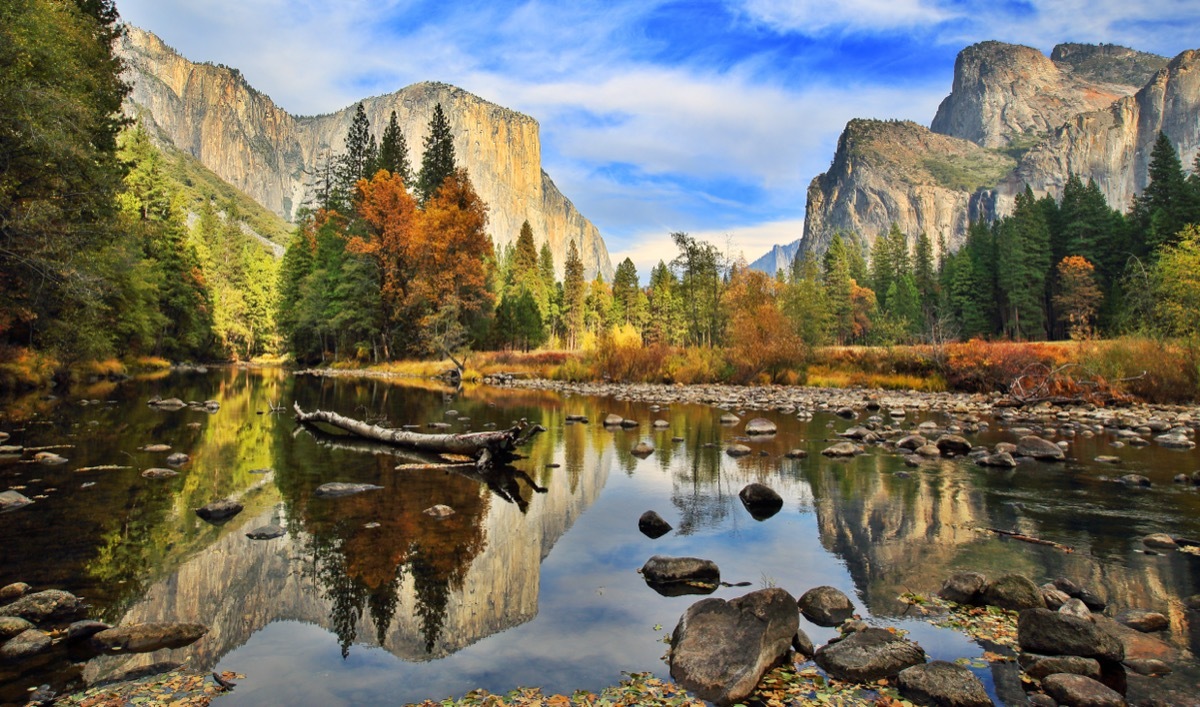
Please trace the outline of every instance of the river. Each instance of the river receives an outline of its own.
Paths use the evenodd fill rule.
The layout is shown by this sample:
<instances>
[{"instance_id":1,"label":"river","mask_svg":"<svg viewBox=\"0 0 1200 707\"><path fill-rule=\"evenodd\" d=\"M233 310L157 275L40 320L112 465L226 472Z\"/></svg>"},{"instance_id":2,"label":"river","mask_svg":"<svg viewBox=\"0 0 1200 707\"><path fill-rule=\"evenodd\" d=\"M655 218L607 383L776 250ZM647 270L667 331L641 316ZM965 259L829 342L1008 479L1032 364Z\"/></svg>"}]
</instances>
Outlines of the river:
<instances>
[{"instance_id":1,"label":"river","mask_svg":"<svg viewBox=\"0 0 1200 707\"><path fill-rule=\"evenodd\" d=\"M1171 477L1200 469L1200 453L1160 447L1113 446L1114 432L1054 437L1069 441L1066 463L1027 462L1008 472L989 471L965 459L938 459L910 469L902 457L878 446L848 461L822 457L837 432L862 423L818 411L810 419L777 412L749 413L776 421L778 435L747 441L754 453L736 460L723 451L743 426L719 424L722 409L696 403L654 409L647 404L537 390L469 386L461 390L389 380L293 376L284 370L225 367L86 386L58 399L31 396L3 403L0 429L25 448L52 447L69 461L48 467L14 455L0 459L0 489L17 489L36 503L0 517L0 586L16 581L74 592L91 602L91 616L108 622L195 621L210 627L208 635L186 649L106 657L21 674L0 671L0 702L22 704L27 687L47 682L67 688L168 659L247 676L220 704L367 705L459 696L477 686L499 693L524 685L563 693L615 684L626 670L667 676L664 640L695 596L661 597L637 573L651 555L694 556L715 560L725 581L753 586L721 587L712 595L730 599L758 587L779 586L796 595L821 584L845 591L868 622L904 628L934 659L979 658L984 650L960 634L906 616L901 592L934 592L953 571L1021 572L1040 583L1065 575L1120 608L1147 608L1167 614L1171 627L1161 636L1183 656L1172 681L1196 681L1193 655L1200 637L1180 599L1200 592L1200 557L1180 552L1147 554L1140 538L1153 532L1200 539L1200 494ZM448 423L451 431L503 428L522 418L545 426L510 473L490 482L448 469L411 468L412 458L335 443L297 427L289 411L293 401L390 426ZM737 499L740 488L753 481L768 484L785 499L779 514L756 521ZM233 495L246 509L221 526L201 521L192 509ZM336 500L316 497L313 490L330 480L377 484L384 488ZM165 411L146 405L151 396L217 401L219 409ZM655 540L638 532L638 517L646 510L658 511L675 529ZM1016 439L999 420L993 420L970 441L985 446ZM143 478L174 451L191 457L171 479ZM912 414L894 422L884 412L880 425L952 424L946 414ZM1106 480L1117 468L1149 477L1151 488L1131 488ZM1004 539L985 528L1016 530L1074 550ZM251 541L245 533L272 522L287 530L282 538ZM639 421L632 429L607 429L599 423L608 412ZM802 627L818 646L836 633L801 620ZM644 460L629 453L637 441L650 441L657 450ZM456 510L443 520L422 512L437 503ZM976 670L995 698L991 669ZM1119 457L1119 465L1094 462L1100 454ZM805 459L784 458L795 447L809 452ZM585 415L589 423L567 423L567 415Z\"/></svg>"}]
</instances>

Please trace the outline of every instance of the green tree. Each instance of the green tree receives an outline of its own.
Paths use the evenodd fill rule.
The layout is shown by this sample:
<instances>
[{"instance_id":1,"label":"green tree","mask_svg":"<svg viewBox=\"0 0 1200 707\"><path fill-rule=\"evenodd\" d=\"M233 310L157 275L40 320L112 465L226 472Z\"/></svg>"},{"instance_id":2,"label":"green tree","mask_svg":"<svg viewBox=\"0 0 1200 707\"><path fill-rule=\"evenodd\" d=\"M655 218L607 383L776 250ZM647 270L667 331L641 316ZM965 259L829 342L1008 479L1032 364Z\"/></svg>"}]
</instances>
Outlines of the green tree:
<instances>
[{"instance_id":1,"label":"green tree","mask_svg":"<svg viewBox=\"0 0 1200 707\"><path fill-rule=\"evenodd\" d=\"M413 182L412 168L405 137L398 124L396 113L392 111L387 125L380 140L377 167L401 178L406 186L412 187Z\"/></svg>"},{"instance_id":2,"label":"green tree","mask_svg":"<svg viewBox=\"0 0 1200 707\"><path fill-rule=\"evenodd\" d=\"M344 142L345 149L338 166L338 177L342 193L353 194L357 181L373 176L378 160L378 149L374 135L370 131L370 125L362 102L358 103Z\"/></svg>"},{"instance_id":3,"label":"green tree","mask_svg":"<svg viewBox=\"0 0 1200 707\"><path fill-rule=\"evenodd\" d=\"M424 150L421 167L416 182L416 192L419 203L423 206L431 199L446 179L456 171L455 153L451 128L439 102L435 107L429 125L429 133L424 139L423 144Z\"/></svg>"},{"instance_id":4,"label":"green tree","mask_svg":"<svg viewBox=\"0 0 1200 707\"><path fill-rule=\"evenodd\" d=\"M574 240L569 240L567 255L564 268L563 295L563 316L568 348L574 349L579 347L584 329L587 290L584 278L584 267Z\"/></svg>"},{"instance_id":5,"label":"green tree","mask_svg":"<svg viewBox=\"0 0 1200 707\"><path fill-rule=\"evenodd\" d=\"M1144 191L1135 200L1131 215L1134 229L1135 254L1141 256L1154 255L1158 249L1173 242L1177 234L1189 223L1200 221L1200 216L1197 212L1197 202L1188 186L1178 154L1170 140L1164 133L1160 132L1152 149L1148 170L1148 183Z\"/></svg>"},{"instance_id":6,"label":"green tree","mask_svg":"<svg viewBox=\"0 0 1200 707\"><path fill-rule=\"evenodd\" d=\"M688 343L703 346L714 346L720 344L723 314L720 304L723 287L726 264L719 250L710 243L700 241L682 232L675 232L671 236L680 252L671 265L679 272L680 295L684 303L688 328Z\"/></svg>"},{"instance_id":7,"label":"green tree","mask_svg":"<svg viewBox=\"0 0 1200 707\"><path fill-rule=\"evenodd\" d=\"M1177 239L1163 248L1151 272L1155 319L1161 332L1173 336L1196 337L1200 332L1200 317L1196 317L1200 309L1200 227L1189 225L1179 232Z\"/></svg>"},{"instance_id":8,"label":"green tree","mask_svg":"<svg viewBox=\"0 0 1200 707\"><path fill-rule=\"evenodd\" d=\"M648 320L644 340L648 343L659 343L674 346L681 345L685 339L687 330L683 303L679 295L679 284L673 270L661 261L651 270L649 292L647 303Z\"/></svg>"},{"instance_id":9,"label":"green tree","mask_svg":"<svg viewBox=\"0 0 1200 707\"><path fill-rule=\"evenodd\" d=\"M820 267L809 251L799 250L793 262L788 286L784 292L782 310L805 345L813 347L829 343L830 331L830 308L825 289L822 284Z\"/></svg>"},{"instance_id":10,"label":"green tree","mask_svg":"<svg viewBox=\"0 0 1200 707\"><path fill-rule=\"evenodd\" d=\"M822 281L830 318L830 326L836 341L840 344L848 343L854 336L854 314L853 295L856 283L851 274L850 253L841 235L835 232L823 257L822 270Z\"/></svg>"},{"instance_id":11,"label":"green tree","mask_svg":"<svg viewBox=\"0 0 1200 707\"><path fill-rule=\"evenodd\" d=\"M1015 339L1041 339L1047 336L1046 284L1050 267L1049 231L1043 212L1028 185L1025 191L1017 196L1013 213L1000 221L997 237L997 282L1003 305L1001 312L1005 332Z\"/></svg>"},{"instance_id":12,"label":"green tree","mask_svg":"<svg viewBox=\"0 0 1200 707\"><path fill-rule=\"evenodd\" d=\"M641 329L644 322L644 314L639 297L641 293L636 267L631 259L627 257L618 266L615 272L612 286L614 319L617 324L631 324Z\"/></svg>"},{"instance_id":13,"label":"green tree","mask_svg":"<svg viewBox=\"0 0 1200 707\"><path fill-rule=\"evenodd\" d=\"M120 80L121 63L112 50L120 30L112 1L62 2L51 0L24 0L0 3L0 344L45 346L76 354L102 354L111 342L111 331L103 331L103 300L113 277L125 278L126 272L106 270L110 266L119 268L134 253L114 234L115 196L122 187L124 168L116 153L116 138L124 123L119 109L129 87Z\"/></svg>"}]
</instances>

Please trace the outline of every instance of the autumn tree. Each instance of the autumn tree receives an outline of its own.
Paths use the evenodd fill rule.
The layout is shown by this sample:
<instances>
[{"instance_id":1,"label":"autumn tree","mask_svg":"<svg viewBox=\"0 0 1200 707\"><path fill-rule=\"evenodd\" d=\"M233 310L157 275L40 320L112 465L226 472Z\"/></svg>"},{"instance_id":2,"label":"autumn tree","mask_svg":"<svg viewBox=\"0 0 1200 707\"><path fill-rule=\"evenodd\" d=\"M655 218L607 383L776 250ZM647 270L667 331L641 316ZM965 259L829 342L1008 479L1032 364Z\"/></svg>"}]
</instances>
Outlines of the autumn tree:
<instances>
[{"instance_id":1,"label":"autumn tree","mask_svg":"<svg viewBox=\"0 0 1200 707\"><path fill-rule=\"evenodd\" d=\"M723 306L728 310L729 326L732 333L727 344L728 358L737 370L737 378L750 383L765 375L768 380L773 380L786 369L802 365L804 357L804 345L792 324L779 307L784 284L762 272L750 269L742 262L732 268L729 284L723 294Z\"/></svg>"},{"instance_id":2,"label":"autumn tree","mask_svg":"<svg viewBox=\"0 0 1200 707\"><path fill-rule=\"evenodd\" d=\"M1058 291L1055 295L1055 306L1059 317L1065 325L1071 339L1083 339L1092 337L1094 319L1099 306L1102 294L1096 283L1094 266L1085 257L1074 255L1063 258L1057 265L1058 283Z\"/></svg>"},{"instance_id":3,"label":"autumn tree","mask_svg":"<svg viewBox=\"0 0 1200 707\"><path fill-rule=\"evenodd\" d=\"M420 170L415 185L418 202L423 206L435 195L444 181L457 170L452 133L447 119L440 103L435 105L428 128L429 132L423 142L424 151Z\"/></svg>"},{"instance_id":4,"label":"autumn tree","mask_svg":"<svg viewBox=\"0 0 1200 707\"><path fill-rule=\"evenodd\" d=\"M359 194L357 212L366 227L363 234L351 236L347 244L348 251L370 257L375 264L383 307L383 316L380 325L384 358L390 358L397 343L397 337L404 338L399 332L410 319L412 300L411 288L417 274L416 265L418 256L416 252L417 210L415 200L407 191L402 177L380 169L370 180L361 180L356 187Z\"/></svg>"},{"instance_id":5,"label":"autumn tree","mask_svg":"<svg viewBox=\"0 0 1200 707\"><path fill-rule=\"evenodd\" d=\"M1162 333L1172 336L1196 337L1200 332L1200 317L1196 316L1200 309L1200 226L1190 225L1179 232L1177 239L1163 248L1151 272L1150 280L1153 293L1153 310L1158 327Z\"/></svg>"}]
</instances>

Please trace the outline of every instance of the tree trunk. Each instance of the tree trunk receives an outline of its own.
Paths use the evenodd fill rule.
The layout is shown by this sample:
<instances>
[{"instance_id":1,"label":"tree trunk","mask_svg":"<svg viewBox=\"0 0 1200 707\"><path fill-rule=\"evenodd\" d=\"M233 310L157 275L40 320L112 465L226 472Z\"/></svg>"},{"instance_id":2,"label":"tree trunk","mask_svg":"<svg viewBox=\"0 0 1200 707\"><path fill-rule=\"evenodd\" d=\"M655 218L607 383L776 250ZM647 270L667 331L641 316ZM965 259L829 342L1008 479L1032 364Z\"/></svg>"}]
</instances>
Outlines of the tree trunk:
<instances>
[{"instance_id":1,"label":"tree trunk","mask_svg":"<svg viewBox=\"0 0 1200 707\"><path fill-rule=\"evenodd\" d=\"M297 421L306 424L322 422L338 428L364 439L424 452L457 454L474 458L477 467L481 468L495 464L505 464L519 457L515 449L526 443L536 434L545 430L540 425L523 422L508 430L455 434L427 434L398 429L384 428L328 411L317 410L305 413L296 401L294 405Z\"/></svg>"}]
</instances>

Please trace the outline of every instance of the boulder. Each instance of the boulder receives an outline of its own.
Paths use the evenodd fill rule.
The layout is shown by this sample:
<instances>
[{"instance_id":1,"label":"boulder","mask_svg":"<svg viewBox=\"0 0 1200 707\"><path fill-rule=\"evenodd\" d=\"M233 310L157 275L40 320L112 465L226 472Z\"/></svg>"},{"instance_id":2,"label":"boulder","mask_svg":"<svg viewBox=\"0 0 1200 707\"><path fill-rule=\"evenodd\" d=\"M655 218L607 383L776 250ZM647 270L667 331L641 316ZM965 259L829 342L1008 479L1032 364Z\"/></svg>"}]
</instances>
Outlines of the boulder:
<instances>
[{"instance_id":1,"label":"boulder","mask_svg":"<svg viewBox=\"0 0 1200 707\"><path fill-rule=\"evenodd\" d=\"M98 650L106 652L116 652L145 653L167 648L178 648L191 644L206 634L208 629L204 625L193 623L145 623L111 628L94 634L91 639L93 646Z\"/></svg>"},{"instance_id":2,"label":"boulder","mask_svg":"<svg viewBox=\"0 0 1200 707\"><path fill-rule=\"evenodd\" d=\"M841 442L823 450L821 454L825 456L832 457L847 458L862 453L862 448L851 442Z\"/></svg>"},{"instance_id":3,"label":"boulder","mask_svg":"<svg viewBox=\"0 0 1200 707\"><path fill-rule=\"evenodd\" d=\"M1167 663L1161 660L1149 658L1140 659L1137 658L1133 659L1125 659L1124 666L1129 669L1140 675L1151 676L1161 676L1169 674L1174 671Z\"/></svg>"},{"instance_id":4,"label":"boulder","mask_svg":"<svg viewBox=\"0 0 1200 707\"><path fill-rule=\"evenodd\" d=\"M1042 682L1042 689L1060 704L1070 707L1123 707L1127 704L1122 695L1096 680L1080 675L1061 673L1047 676Z\"/></svg>"},{"instance_id":5,"label":"boulder","mask_svg":"<svg viewBox=\"0 0 1200 707\"><path fill-rule=\"evenodd\" d=\"M739 497L747 511L757 520L766 520L780 511L784 503L782 497L770 487L760 483L750 483L739 492Z\"/></svg>"},{"instance_id":6,"label":"boulder","mask_svg":"<svg viewBox=\"0 0 1200 707\"><path fill-rule=\"evenodd\" d=\"M898 439L895 446L900 449L905 449L913 451L928 444L928 440L923 436L916 434L911 434Z\"/></svg>"},{"instance_id":7,"label":"boulder","mask_svg":"<svg viewBox=\"0 0 1200 707\"><path fill-rule=\"evenodd\" d=\"M1033 608L1021 612L1018 621L1018 643L1023 652L1051 655L1073 655L1117 662L1123 660L1125 653L1123 644L1115 636L1099 627L1094 621L1042 608Z\"/></svg>"},{"instance_id":8,"label":"boulder","mask_svg":"<svg viewBox=\"0 0 1200 707\"><path fill-rule=\"evenodd\" d=\"M796 634L792 640L792 646L795 651L806 660L810 660L815 652L815 648L811 639L802 629L798 628Z\"/></svg>"},{"instance_id":9,"label":"boulder","mask_svg":"<svg viewBox=\"0 0 1200 707\"><path fill-rule=\"evenodd\" d=\"M168 456L165 461L168 465L175 466L179 466L188 462L191 458L185 453L179 451Z\"/></svg>"},{"instance_id":10,"label":"boulder","mask_svg":"<svg viewBox=\"0 0 1200 707\"><path fill-rule=\"evenodd\" d=\"M853 408L846 406L838 408L835 412L836 415L845 419L853 419L857 416L857 412Z\"/></svg>"},{"instance_id":11,"label":"boulder","mask_svg":"<svg viewBox=\"0 0 1200 707\"><path fill-rule=\"evenodd\" d=\"M827 644L816 651L814 661L833 678L846 681L866 683L897 675L901 670L925 662L925 652L920 646L896 634L881 628L869 628L845 637L836 642Z\"/></svg>"},{"instance_id":12,"label":"boulder","mask_svg":"<svg viewBox=\"0 0 1200 707\"><path fill-rule=\"evenodd\" d=\"M1022 652L1019 656L1019 662L1023 670L1031 677L1040 680L1051 674L1066 673L1081 675L1099 680L1101 676L1101 667L1099 661L1095 659L1076 656L1052 656Z\"/></svg>"},{"instance_id":13,"label":"boulder","mask_svg":"<svg viewBox=\"0 0 1200 707\"><path fill-rule=\"evenodd\" d=\"M32 623L23 618L11 616L0 616L0 642L6 641L25 631L36 627Z\"/></svg>"},{"instance_id":14,"label":"boulder","mask_svg":"<svg viewBox=\"0 0 1200 707\"><path fill-rule=\"evenodd\" d=\"M788 451L785 455L786 458L791 459L803 459L808 457L808 453L807 450L796 448Z\"/></svg>"},{"instance_id":15,"label":"boulder","mask_svg":"<svg viewBox=\"0 0 1200 707\"><path fill-rule=\"evenodd\" d=\"M655 539L664 535L672 530L672 526L653 510L648 510L640 516L638 523L638 527L641 532L648 537Z\"/></svg>"},{"instance_id":16,"label":"boulder","mask_svg":"<svg viewBox=\"0 0 1200 707\"><path fill-rule=\"evenodd\" d=\"M0 588L0 601L10 601L29 593L31 587L27 583L21 582L15 582Z\"/></svg>"},{"instance_id":17,"label":"boulder","mask_svg":"<svg viewBox=\"0 0 1200 707\"><path fill-rule=\"evenodd\" d=\"M1034 435L1026 435L1019 439L1015 452L1016 456L1025 456L1044 461L1061 461L1066 458L1063 449L1054 443Z\"/></svg>"},{"instance_id":18,"label":"boulder","mask_svg":"<svg viewBox=\"0 0 1200 707\"><path fill-rule=\"evenodd\" d=\"M99 632L113 628L110 624L94 620L81 620L72 623L67 627L66 634L66 638L68 642L75 642L89 638Z\"/></svg>"},{"instance_id":19,"label":"boulder","mask_svg":"<svg viewBox=\"0 0 1200 707\"><path fill-rule=\"evenodd\" d=\"M380 490L384 488L379 485L363 483L331 482L320 485L312 494L319 498L338 498L373 490Z\"/></svg>"},{"instance_id":20,"label":"boulder","mask_svg":"<svg viewBox=\"0 0 1200 707\"><path fill-rule=\"evenodd\" d=\"M646 441L639 441L631 450L631 454L636 457L641 459L645 459L653 455L655 451L654 445Z\"/></svg>"},{"instance_id":21,"label":"boulder","mask_svg":"<svg viewBox=\"0 0 1200 707\"><path fill-rule=\"evenodd\" d=\"M36 629L27 629L0 645L0 663L19 663L49 651L52 645L52 640L49 635Z\"/></svg>"},{"instance_id":22,"label":"boulder","mask_svg":"<svg viewBox=\"0 0 1200 707\"><path fill-rule=\"evenodd\" d=\"M255 540L268 540L284 536L287 530L276 524L268 524L254 529L246 533L246 537Z\"/></svg>"},{"instance_id":23,"label":"boulder","mask_svg":"<svg viewBox=\"0 0 1200 707\"><path fill-rule=\"evenodd\" d=\"M732 426L736 425L740 422L740 418L736 415L731 413L725 413L720 416L719 420L719 424L728 426Z\"/></svg>"},{"instance_id":24,"label":"boulder","mask_svg":"<svg viewBox=\"0 0 1200 707\"><path fill-rule=\"evenodd\" d=\"M1057 612L1081 618L1091 620L1092 616L1090 610L1083 601L1076 597L1069 599L1057 608Z\"/></svg>"},{"instance_id":25,"label":"boulder","mask_svg":"<svg viewBox=\"0 0 1200 707\"><path fill-rule=\"evenodd\" d=\"M603 425L606 427L621 427L623 420L621 416L614 414L607 414L603 421Z\"/></svg>"},{"instance_id":26,"label":"boulder","mask_svg":"<svg viewBox=\"0 0 1200 707\"><path fill-rule=\"evenodd\" d=\"M747 456L752 452L751 448L746 445L735 443L729 445L725 450L727 455L731 457L736 458Z\"/></svg>"},{"instance_id":27,"label":"boulder","mask_svg":"<svg viewBox=\"0 0 1200 707\"><path fill-rule=\"evenodd\" d=\"M670 427L670 422L666 420L662 419L657 419L652 422L652 427L656 429L666 429Z\"/></svg>"},{"instance_id":28,"label":"boulder","mask_svg":"<svg viewBox=\"0 0 1200 707\"><path fill-rule=\"evenodd\" d=\"M1149 478L1143 475L1130 473L1132 474L1125 474L1118 478L1118 482L1127 486L1148 488L1152 486L1152 483Z\"/></svg>"},{"instance_id":29,"label":"boulder","mask_svg":"<svg viewBox=\"0 0 1200 707\"><path fill-rule=\"evenodd\" d=\"M919 705L929 705L939 707L991 707L993 703L981 681L969 669L944 661L934 661L929 663L915 665L899 672L897 680L900 693L909 700Z\"/></svg>"},{"instance_id":30,"label":"boulder","mask_svg":"<svg viewBox=\"0 0 1200 707\"><path fill-rule=\"evenodd\" d=\"M811 622L820 626L836 626L852 616L854 612L854 607L850 599L841 591L831 586L820 586L811 589L804 593L798 601L798 606L801 612Z\"/></svg>"},{"instance_id":31,"label":"boulder","mask_svg":"<svg viewBox=\"0 0 1200 707\"><path fill-rule=\"evenodd\" d=\"M753 436L756 435L772 435L777 433L777 425L771 420L764 418L755 418L746 423L744 430L745 434Z\"/></svg>"},{"instance_id":32,"label":"boulder","mask_svg":"<svg viewBox=\"0 0 1200 707\"><path fill-rule=\"evenodd\" d=\"M1052 584L1047 584L1040 587L1041 595L1047 609L1058 610L1071 599L1067 594L1058 589Z\"/></svg>"},{"instance_id":33,"label":"boulder","mask_svg":"<svg viewBox=\"0 0 1200 707\"><path fill-rule=\"evenodd\" d=\"M1002 468L1014 468L1018 465L1013 457L1008 452L1001 452L980 457L976 460L976 464L987 467Z\"/></svg>"},{"instance_id":34,"label":"boulder","mask_svg":"<svg viewBox=\"0 0 1200 707\"><path fill-rule=\"evenodd\" d=\"M1117 622L1128 627L1144 633L1160 631L1167 629L1170 623L1164 614L1144 609L1133 608L1121 611L1114 617Z\"/></svg>"},{"instance_id":35,"label":"boulder","mask_svg":"<svg viewBox=\"0 0 1200 707\"><path fill-rule=\"evenodd\" d=\"M968 454L971 450L971 444L964 438L957 435L947 434L943 434L936 440L935 445L943 456L962 456Z\"/></svg>"},{"instance_id":36,"label":"boulder","mask_svg":"<svg viewBox=\"0 0 1200 707\"><path fill-rule=\"evenodd\" d=\"M1045 603L1039 587L1026 577L1016 574L1009 574L998 578L989 583L983 592L983 599L984 603L1015 611L1036 608L1045 608Z\"/></svg>"},{"instance_id":37,"label":"boulder","mask_svg":"<svg viewBox=\"0 0 1200 707\"><path fill-rule=\"evenodd\" d=\"M941 451L935 444L926 444L916 449L914 453L919 456L932 459L941 456Z\"/></svg>"},{"instance_id":38,"label":"boulder","mask_svg":"<svg viewBox=\"0 0 1200 707\"><path fill-rule=\"evenodd\" d=\"M946 579L938 593L940 598L960 604L975 604L979 602L983 591L987 584L986 576L976 572L957 572Z\"/></svg>"},{"instance_id":39,"label":"boulder","mask_svg":"<svg viewBox=\"0 0 1200 707\"><path fill-rule=\"evenodd\" d=\"M8 512L16 510L33 503L32 500L17 491L11 490L0 492L0 513Z\"/></svg>"},{"instance_id":40,"label":"boulder","mask_svg":"<svg viewBox=\"0 0 1200 707\"><path fill-rule=\"evenodd\" d=\"M195 510L196 514L205 521L216 523L229 519L241 512L243 508L242 504L230 499L220 499Z\"/></svg>"},{"instance_id":41,"label":"boulder","mask_svg":"<svg viewBox=\"0 0 1200 707\"><path fill-rule=\"evenodd\" d=\"M44 623L48 621L70 618L82 613L86 607L83 600L66 591L50 589L26 595L9 604L0 607L0 616L7 616L23 618L35 624Z\"/></svg>"},{"instance_id":42,"label":"boulder","mask_svg":"<svg viewBox=\"0 0 1200 707\"><path fill-rule=\"evenodd\" d=\"M642 568L643 579L649 584L664 585L683 583L699 583L717 585L720 581L720 572L718 566L710 560L690 557L672 557L657 555L650 557Z\"/></svg>"},{"instance_id":43,"label":"boulder","mask_svg":"<svg viewBox=\"0 0 1200 707\"><path fill-rule=\"evenodd\" d=\"M768 588L728 601L715 598L703 600L692 605L683 615L673 633L670 657L670 674L675 681L699 698L721 705L739 702L753 691L765 673L785 659L798 630L798 617L794 598L782 588Z\"/></svg>"},{"instance_id":44,"label":"boulder","mask_svg":"<svg viewBox=\"0 0 1200 707\"><path fill-rule=\"evenodd\" d=\"M636 420L627 418L623 418L621 422L621 427L625 429L629 429L638 427L640 423Z\"/></svg>"}]
</instances>

